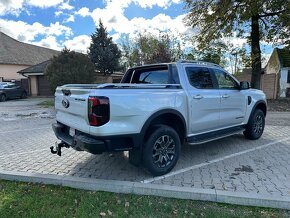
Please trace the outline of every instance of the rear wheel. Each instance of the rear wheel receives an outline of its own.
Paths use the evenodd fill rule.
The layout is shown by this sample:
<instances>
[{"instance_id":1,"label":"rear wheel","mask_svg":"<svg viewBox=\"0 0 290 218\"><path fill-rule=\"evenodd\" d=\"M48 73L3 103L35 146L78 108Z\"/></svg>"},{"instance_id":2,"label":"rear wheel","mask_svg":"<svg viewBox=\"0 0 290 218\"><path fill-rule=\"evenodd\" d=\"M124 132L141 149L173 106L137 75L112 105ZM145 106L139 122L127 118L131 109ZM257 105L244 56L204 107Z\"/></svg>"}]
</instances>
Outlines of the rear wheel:
<instances>
[{"instance_id":1,"label":"rear wheel","mask_svg":"<svg viewBox=\"0 0 290 218\"><path fill-rule=\"evenodd\" d=\"M2 102L6 101L6 97L5 94L1 94L0 97L0 102Z\"/></svg>"},{"instance_id":2,"label":"rear wheel","mask_svg":"<svg viewBox=\"0 0 290 218\"><path fill-rule=\"evenodd\" d=\"M154 129L149 136L144 146L143 153L143 163L145 167L152 175L157 176L163 175L171 171L176 164L179 157L180 150L181 146L180 139L176 131L172 128L168 126L164 125L153 126Z\"/></svg>"},{"instance_id":3,"label":"rear wheel","mask_svg":"<svg viewBox=\"0 0 290 218\"><path fill-rule=\"evenodd\" d=\"M264 130L265 122L265 116L262 110L258 109L256 109L253 114L250 118L248 124L246 125L246 129L244 132L245 137L249 139L254 140L259 139L262 135Z\"/></svg>"}]
</instances>

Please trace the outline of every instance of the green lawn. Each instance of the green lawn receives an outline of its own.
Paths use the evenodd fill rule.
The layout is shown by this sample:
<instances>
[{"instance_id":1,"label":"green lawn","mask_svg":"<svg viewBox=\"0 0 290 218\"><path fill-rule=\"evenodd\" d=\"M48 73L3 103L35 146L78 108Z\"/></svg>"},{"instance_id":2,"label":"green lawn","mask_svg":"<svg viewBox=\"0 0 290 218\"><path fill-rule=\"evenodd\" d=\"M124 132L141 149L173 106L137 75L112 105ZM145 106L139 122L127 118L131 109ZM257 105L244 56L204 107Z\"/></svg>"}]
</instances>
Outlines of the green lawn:
<instances>
[{"instance_id":1,"label":"green lawn","mask_svg":"<svg viewBox=\"0 0 290 218\"><path fill-rule=\"evenodd\" d=\"M46 100L41 102L36 105L40 106L45 107L45 108L54 107L54 99L50 99L52 100Z\"/></svg>"},{"instance_id":2,"label":"green lawn","mask_svg":"<svg viewBox=\"0 0 290 218\"><path fill-rule=\"evenodd\" d=\"M157 197L107 193L108 192L96 192L79 190L57 186L5 181L0 180L0 218L31 217L101 217L99 216L114 217L223 217L286 217L290 217L290 211L269 209L253 207L247 207L232 205L204 202L199 201L185 200Z\"/></svg>"}]
</instances>

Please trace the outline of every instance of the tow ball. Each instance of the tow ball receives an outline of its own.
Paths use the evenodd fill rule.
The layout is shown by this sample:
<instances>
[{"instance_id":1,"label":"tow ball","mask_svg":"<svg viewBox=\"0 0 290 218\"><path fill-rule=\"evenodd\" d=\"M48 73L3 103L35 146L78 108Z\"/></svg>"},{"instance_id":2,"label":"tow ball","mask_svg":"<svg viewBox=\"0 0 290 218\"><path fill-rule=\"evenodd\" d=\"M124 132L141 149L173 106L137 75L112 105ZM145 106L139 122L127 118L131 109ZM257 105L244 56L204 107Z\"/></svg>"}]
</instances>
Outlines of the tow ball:
<instances>
[{"instance_id":1,"label":"tow ball","mask_svg":"<svg viewBox=\"0 0 290 218\"><path fill-rule=\"evenodd\" d=\"M57 143L56 141L55 143L55 150L53 145L52 147L51 145L50 149L52 154L58 154L56 155L61 156L61 150L63 147L67 148L71 147L69 145L63 142Z\"/></svg>"}]
</instances>

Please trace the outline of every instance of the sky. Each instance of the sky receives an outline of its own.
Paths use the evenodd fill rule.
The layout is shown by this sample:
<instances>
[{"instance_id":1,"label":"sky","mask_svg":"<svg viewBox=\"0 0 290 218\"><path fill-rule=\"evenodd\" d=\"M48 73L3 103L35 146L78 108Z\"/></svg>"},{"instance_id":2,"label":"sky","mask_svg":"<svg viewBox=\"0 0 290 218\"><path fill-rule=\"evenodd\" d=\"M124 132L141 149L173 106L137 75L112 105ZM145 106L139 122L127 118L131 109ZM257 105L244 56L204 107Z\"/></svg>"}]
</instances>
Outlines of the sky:
<instances>
[{"instance_id":1,"label":"sky","mask_svg":"<svg viewBox=\"0 0 290 218\"><path fill-rule=\"evenodd\" d=\"M63 49L65 45L69 49L81 52L86 53L90 43L90 35L95 32L95 29L101 19L108 32L115 42L121 42L124 34L134 37L139 32L145 31L149 33L156 34L160 31L170 31L175 34L181 36L192 36L193 30L184 24L183 20L188 12L185 8L183 0L0 0L0 31L20 41L58 50ZM236 47L244 46L247 40L234 37L226 40L229 40ZM264 51L268 57L272 51L272 47L268 46Z\"/></svg>"},{"instance_id":2,"label":"sky","mask_svg":"<svg viewBox=\"0 0 290 218\"><path fill-rule=\"evenodd\" d=\"M174 33L187 34L191 32L190 28L185 26L182 20L186 14L186 10L184 10L184 3L180 0L88 0L84 1L78 0L0 0L0 30L10 36L20 41L34 44L59 50L65 46L70 49L82 52L86 52L90 42L90 35L94 32L96 27L99 23L100 18L115 42L121 41L121 36L127 34L132 37L140 31L146 31L155 34L160 30L165 31L169 30Z\"/></svg>"}]
</instances>

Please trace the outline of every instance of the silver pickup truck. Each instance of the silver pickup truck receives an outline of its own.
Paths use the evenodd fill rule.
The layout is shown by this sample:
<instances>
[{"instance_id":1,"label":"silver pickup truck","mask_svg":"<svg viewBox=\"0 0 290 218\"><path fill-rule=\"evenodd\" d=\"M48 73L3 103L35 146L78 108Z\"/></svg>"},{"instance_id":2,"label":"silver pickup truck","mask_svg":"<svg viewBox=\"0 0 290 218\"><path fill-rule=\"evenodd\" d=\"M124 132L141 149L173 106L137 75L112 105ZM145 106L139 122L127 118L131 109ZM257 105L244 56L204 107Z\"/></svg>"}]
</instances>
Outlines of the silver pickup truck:
<instances>
[{"instance_id":1,"label":"silver pickup truck","mask_svg":"<svg viewBox=\"0 0 290 218\"><path fill-rule=\"evenodd\" d=\"M182 144L186 143L193 144L199 144L243 132L246 138L254 140L260 138L264 129L267 107L265 94L261 90L250 89L248 82L240 82L218 65L199 61L180 61L175 63L159 64L140 66L129 69L125 74L120 84L84 85L79 84L65 85L57 88L55 94L56 122L53 126L53 130L60 141L55 148L51 146L51 152L61 155L61 147L71 147L79 151L86 151L96 155L104 152L129 151L129 161L135 165L143 165L152 175L162 175L171 171L176 164L179 157Z\"/></svg>"}]
</instances>

